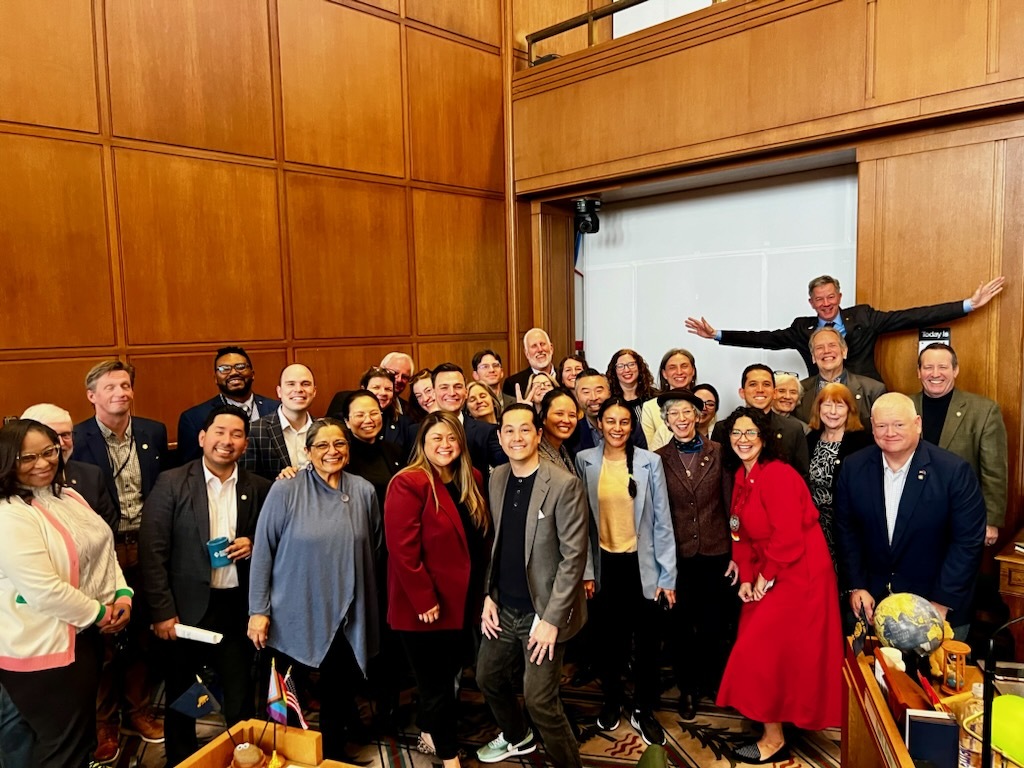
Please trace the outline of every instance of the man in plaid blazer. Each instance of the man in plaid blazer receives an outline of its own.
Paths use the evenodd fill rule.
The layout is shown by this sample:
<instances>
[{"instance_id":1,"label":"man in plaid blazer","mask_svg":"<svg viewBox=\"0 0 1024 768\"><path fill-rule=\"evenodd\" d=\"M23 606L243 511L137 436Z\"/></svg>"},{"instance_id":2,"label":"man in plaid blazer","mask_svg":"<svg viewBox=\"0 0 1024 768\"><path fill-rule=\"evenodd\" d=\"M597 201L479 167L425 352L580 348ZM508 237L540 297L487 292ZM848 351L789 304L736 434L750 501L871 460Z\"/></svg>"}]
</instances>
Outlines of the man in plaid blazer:
<instances>
[{"instance_id":1,"label":"man in plaid blazer","mask_svg":"<svg viewBox=\"0 0 1024 768\"><path fill-rule=\"evenodd\" d=\"M281 404L276 411L253 422L246 451L240 462L243 468L273 482L287 468L300 469L309 462L304 449L306 434L313 420L308 412L316 394L313 372L303 364L291 364L282 371L277 391Z\"/></svg>"}]
</instances>

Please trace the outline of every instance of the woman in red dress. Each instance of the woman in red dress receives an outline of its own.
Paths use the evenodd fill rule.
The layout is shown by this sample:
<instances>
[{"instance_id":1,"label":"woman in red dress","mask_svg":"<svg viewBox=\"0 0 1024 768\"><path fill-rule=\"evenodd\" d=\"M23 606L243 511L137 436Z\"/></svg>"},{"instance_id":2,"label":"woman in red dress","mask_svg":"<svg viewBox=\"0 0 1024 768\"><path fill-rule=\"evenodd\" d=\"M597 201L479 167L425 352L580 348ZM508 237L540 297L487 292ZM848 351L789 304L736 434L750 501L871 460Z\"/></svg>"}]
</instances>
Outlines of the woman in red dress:
<instances>
[{"instance_id":1,"label":"woman in red dress","mask_svg":"<svg viewBox=\"0 0 1024 768\"><path fill-rule=\"evenodd\" d=\"M730 520L733 542L733 560L738 564L742 609L737 637L720 686L717 705L733 707L746 717L765 724L762 738L735 750L736 758L746 763L762 764L784 759L789 755L782 727L785 721L808 731L841 725L842 640L836 579L831 559L808 488L796 470L777 458L776 436L767 414L753 408L737 408L725 422L730 445L722 454L727 467L736 467Z\"/></svg>"}]
</instances>

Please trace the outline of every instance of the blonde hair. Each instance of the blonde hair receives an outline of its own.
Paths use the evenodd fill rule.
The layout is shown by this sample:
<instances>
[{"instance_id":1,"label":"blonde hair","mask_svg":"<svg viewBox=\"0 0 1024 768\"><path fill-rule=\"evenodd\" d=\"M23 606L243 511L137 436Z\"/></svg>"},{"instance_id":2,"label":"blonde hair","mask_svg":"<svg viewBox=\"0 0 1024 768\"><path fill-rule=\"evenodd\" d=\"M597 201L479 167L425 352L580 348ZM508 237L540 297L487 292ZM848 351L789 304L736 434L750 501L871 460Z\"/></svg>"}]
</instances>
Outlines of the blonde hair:
<instances>
[{"instance_id":1,"label":"blonde hair","mask_svg":"<svg viewBox=\"0 0 1024 768\"><path fill-rule=\"evenodd\" d=\"M833 382L823 387L818 393L813 403L809 423L811 429L816 430L821 428L820 411L821 404L826 401L843 402L848 406L848 414L844 429L848 431L856 431L863 430L864 426L860 418L856 401L850 389L841 383Z\"/></svg>"},{"instance_id":2,"label":"blonde hair","mask_svg":"<svg viewBox=\"0 0 1024 768\"><path fill-rule=\"evenodd\" d=\"M461 448L453 478L460 490L461 496L456 501L465 504L476 528L486 534L490 526L490 519L483 496L474 478L472 463L469 455L465 431L457 416L445 411L437 411L427 415L419 427L409 464L395 475L391 482L400 475L411 472L423 472L427 476L436 506L440 506L434 481L435 471L423 449L427 434L434 426L441 425L447 427L455 436Z\"/></svg>"}]
</instances>

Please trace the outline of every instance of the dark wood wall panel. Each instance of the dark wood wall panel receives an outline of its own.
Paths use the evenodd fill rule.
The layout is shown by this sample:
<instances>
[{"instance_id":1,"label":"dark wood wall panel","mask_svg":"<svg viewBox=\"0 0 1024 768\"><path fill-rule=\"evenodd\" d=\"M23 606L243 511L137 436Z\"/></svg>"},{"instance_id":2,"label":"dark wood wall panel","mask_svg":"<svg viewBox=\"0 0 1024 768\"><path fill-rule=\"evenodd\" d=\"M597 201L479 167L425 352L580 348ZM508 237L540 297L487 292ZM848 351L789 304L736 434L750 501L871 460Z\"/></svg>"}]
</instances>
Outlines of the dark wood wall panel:
<instances>
[{"instance_id":1,"label":"dark wood wall panel","mask_svg":"<svg viewBox=\"0 0 1024 768\"><path fill-rule=\"evenodd\" d=\"M400 24L323 0L290 0L279 4L280 39L286 158L292 161L393 176L404 176Z\"/></svg>"},{"instance_id":2,"label":"dark wood wall panel","mask_svg":"<svg viewBox=\"0 0 1024 768\"><path fill-rule=\"evenodd\" d=\"M504 189L504 170L501 61L499 55L416 30L407 32L409 68L410 127L413 177L420 180L499 191Z\"/></svg>"},{"instance_id":3,"label":"dark wood wall panel","mask_svg":"<svg viewBox=\"0 0 1024 768\"><path fill-rule=\"evenodd\" d=\"M108 345L114 343L115 330L112 312L111 283L100 149L93 145L0 133L0 268L2 279L0 307L0 349L17 349Z\"/></svg>"},{"instance_id":4,"label":"dark wood wall panel","mask_svg":"<svg viewBox=\"0 0 1024 768\"><path fill-rule=\"evenodd\" d=\"M266 0L173 0L108 0L106 4L111 106L114 135L270 158L274 153L268 20Z\"/></svg>"},{"instance_id":5,"label":"dark wood wall panel","mask_svg":"<svg viewBox=\"0 0 1024 768\"><path fill-rule=\"evenodd\" d=\"M19 416L28 406L43 402L50 402L68 410L75 422L85 419L93 413L93 408L86 398L85 375L100 358L82 357L68 357L59 359L23 361L0 361L0 416Z\"/></svg>"},{"instance_id":6,"label":"dark wood wall panel","mask_svg":"<svg viewBox=\"0 0 1024 768\"><path fill-rule=\"evenodd\" d=\"M510 367L507 339L503 337L493 339L437 342L423 342L419 344L416 361L419 366L432 368L443 362L453 362L463 368L468 382L472 380L472 358L475 353L483 349L490 349L501 355L506 376L520 369L516 366Z\"/></svg>"},{"instance_id":7,"label":"dark wood wall panel","mask_svg":"<svg viewBox=\"0 0 1024 768\"><path fill-rule=\"evenodd\" d=\"M13 0L0 3L0 120L92 132L98 131L98 113L94 58L94 40L91 3L87 0L55 0L39 3L28 0Z\"/></svg>"},{"instance_id":8,"label":"dark wood wall panel","mask_svg":"<svg viewBox=\"0 0 1024 768\"><path fill-rule=\"evenodd\" d=\"M285 338L276 185L274 171L229 163L118 149L115 160L129 343L136 344L199 342L228 338L243 341Z\"/></svg>"},{"instance_id":9,"label":"dark wood wall panel","mask_svg":"<svg viewBox=\"0 0 1024 768\"><path fill-rule=\"evenodd\" d=\"M409 260L406 230L406 191L401 187L302 174L286 175L295 339L407 335L411 334Z\"/></svg>"},{"instance_id":10,"label":"dark wood wall panel","mask_svg":"<svg viewBox=\"0 0 1024 768\"><path fill-rule=\"evenodd\" d=\"M504 243L494 240L494 231L503 227L505 206L501 201L460 195L413 190L413 228L416 258L416 279L418 330L423 335L454 334L461 332L507 334L508 319L505 252Z\"/></svg>"},{"instance_id":11,"label":"dark wood wall panel","mask_svg":"<svg viewBox=\"0 0 1024 768\"><path fill-rule=\"evenodd\" d=\"M406 14L410 18L498 47L501 40L501 0L472 0L461 5L453 3L437 2L437 0L406 0Z\"/></svg>"},{"instance_id":12,"label":"dark wood wall panel","mask_svg":"<svg viewBox=\"0 0 1024 768\"><path fill-rule=\"evenodd\" d=\"M128 359L136 368L135 399L135 411L161 421L167 425L170 442L176 441L177 418L182 411L217 394L213 365L216 347L204 351L175 354L129 354ZM253 390L261 394L274 397L279 373L286 363L286 351L282 349L247 349L256 375Z\"/></svg>"}]
</instances>

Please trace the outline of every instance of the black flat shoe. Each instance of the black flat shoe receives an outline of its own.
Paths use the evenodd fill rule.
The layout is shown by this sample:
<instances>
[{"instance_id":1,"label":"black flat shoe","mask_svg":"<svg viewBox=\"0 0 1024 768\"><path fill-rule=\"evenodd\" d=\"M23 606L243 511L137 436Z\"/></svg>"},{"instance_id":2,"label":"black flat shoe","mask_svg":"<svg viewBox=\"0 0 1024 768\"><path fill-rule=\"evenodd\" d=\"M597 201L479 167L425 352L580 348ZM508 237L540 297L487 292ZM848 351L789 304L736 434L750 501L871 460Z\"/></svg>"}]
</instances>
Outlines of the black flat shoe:
<instances>
[{"instance_id":1,"label":"black flat shoe","mask_svg":"<svg viewBox=\"0 0 1024 768\"><path fill-rule=\"evenodd\" d=\"M678 713L683 720L693 720L696 716L696 708L695 697L690 694L684 694L680 696L677 706Z\"/></svg>"},{"instance_id":2,"label":"black flat shoe","mask_svg":"<svg viewBox=\"0 0 1024 768\"><path fill-rule=\"evenodd\" d=\"M762 758L756 741L733 749L732 754L740 763L755 765L762 765L775 763L789 758L789 749L788 744L784 744L770 756Z\"/></svg>"}]
</instances>

